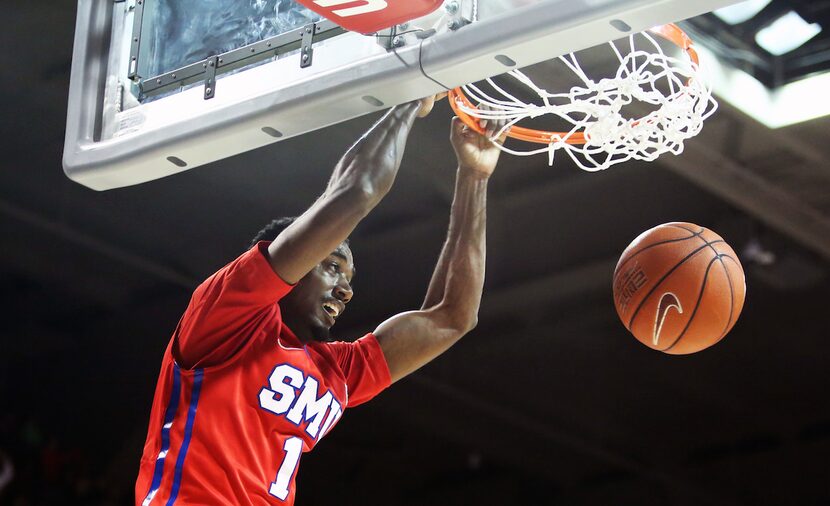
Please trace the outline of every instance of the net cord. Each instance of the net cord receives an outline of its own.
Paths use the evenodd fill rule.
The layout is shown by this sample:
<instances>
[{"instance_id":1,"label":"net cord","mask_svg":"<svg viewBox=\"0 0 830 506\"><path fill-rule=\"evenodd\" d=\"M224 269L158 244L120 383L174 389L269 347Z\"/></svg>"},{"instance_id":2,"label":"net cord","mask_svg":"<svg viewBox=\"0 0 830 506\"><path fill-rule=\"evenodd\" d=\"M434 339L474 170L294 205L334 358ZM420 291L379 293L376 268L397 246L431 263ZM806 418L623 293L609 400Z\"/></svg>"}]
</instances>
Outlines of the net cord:
<instances>
[{"instance_id":1,"label":"net cord","mask_svg":"<svg viewBox=\"0 0 830 506\"><path fill-rule=\"evenodd\" d=\"M648 33L639 34L647 41L648 50L638 48L633 34L628 37L628 54L624 55L613 41L607 43L620 64L614 76L597 80L589 78L572 52L558 58L582 83L565 92L552 93L534 83L527 75L516 69L505 74L534 93L541 99L541 104L523 102L491 78L484 81L493 90L486 90L475 83L460 87L469 99L456 93L451 94L454 109L475 119L504 121L506 125L492 136L493 140L509 130L510 136L524 141L542 143L539 148L523 149L501 146L502 150L513 155L526 156L547 153L551 165L556 151L564 150L580 169L591 171L601 170L631 159L650 161L667 152L681 154L685 141L700 132L703 122L715 112L717 105L712 96L711 85L705 80L692 56L696 55L687 37L674 25L655 28L656 33L663 35L659 30L676 30L671 39L684 50L681 58L667 55L656 40ZM571 126L561 132L541 132L516 126L519 121L536 118L543 115L550 115ZM621 113L622 108L636 103L647 104L655 109L640 118L626 118Z\"/></svg>"}]
</instances>

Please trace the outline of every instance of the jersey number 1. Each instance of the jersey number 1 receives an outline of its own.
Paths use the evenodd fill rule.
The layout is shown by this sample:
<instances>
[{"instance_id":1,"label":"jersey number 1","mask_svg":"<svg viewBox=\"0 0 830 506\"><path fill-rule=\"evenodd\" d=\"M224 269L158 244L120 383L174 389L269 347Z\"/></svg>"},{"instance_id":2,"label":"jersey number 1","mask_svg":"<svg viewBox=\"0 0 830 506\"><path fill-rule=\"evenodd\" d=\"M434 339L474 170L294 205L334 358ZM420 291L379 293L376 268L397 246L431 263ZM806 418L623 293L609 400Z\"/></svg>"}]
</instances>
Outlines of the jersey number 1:
<instances>
[{"instance_id":1,"label":"jersey number 1","mask_svg":"<svg viewBox=\"0 0 830 506\"><path fill-rule=\"evenodd\" d=\"M291 479L295 472L301 455L302 447L302 439L297 437L290 437L285 442L283 447L285 454L281 465L276 477L276 480L270 484L269 493L281 500L285 500L289 494L289 487Z\"/></svg>"}]
</instances>

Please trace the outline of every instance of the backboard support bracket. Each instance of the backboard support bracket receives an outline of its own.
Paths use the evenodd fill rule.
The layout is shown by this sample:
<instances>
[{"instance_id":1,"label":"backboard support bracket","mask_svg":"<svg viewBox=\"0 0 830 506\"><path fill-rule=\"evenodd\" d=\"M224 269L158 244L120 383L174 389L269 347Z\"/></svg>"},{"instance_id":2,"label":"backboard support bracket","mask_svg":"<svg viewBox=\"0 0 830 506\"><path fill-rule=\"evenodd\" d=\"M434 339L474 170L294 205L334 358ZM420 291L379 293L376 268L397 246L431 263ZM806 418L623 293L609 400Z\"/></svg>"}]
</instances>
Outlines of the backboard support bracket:
<instances>
[{"instance_id":1,"label":"backboard support bracket","mask_svg":"<svg viewBox=\"0 0 830 506\"><path fill-rule=\"evenodd\" d=\"M216 70L218 66L219 58L218 56L214 56L209 58L205 64L205 66L204 100L212 99L215 95L216 81Z\"/></svg>"},{"instance_id":2,"label":"backboard support bracket","mask_svg":"<svg viewBox=\"0 0 830 506\"><path fill-rule=\"evenodd\" d=\"M313 44L345 33L345 29L326 19L287 32L217 55L213 69L209 69L209 62L214 56L166 73L140 80L139 89L143 98L159 95L189 84L207 80L206 72L214 72L212 88L215 92L217 75L300 49L301 53L300 67L304 68L311 65ZM308 55L307 61L303 60L303 55ZM308 48L308 52L303 52L303 48ZM206 95L205 99L213 98Z\"/></svg>"},{"instance_id":3,"label":"backboard support bracket","mask_svg":"<svg viewBox=\"0 0 830 506\"><path fill-rule=\"evenodd\" d=\"M402 45L402 39L397 34L397 25L391 27L376 33L376 37L379 45L385 49L390 50L396 47L400 47Z\"/></svg>"},{"instance_id":4,"label":"backboard support bracket","mask_svg":"<svg viewBox=\"0 0 830 506\"><path fill-rule=\"evenodd\" d=\"M130 58L128 74L128 78L132 80L139 79L138 72L138 62L142 29L144 10L144 0L135 0L135 4L132 9L134 17L133 30L131 41L130 54Z\"/></svg>"},{"instance_id":5,"label":"backboard support bracket","mask_svg":"<svg viewBox=\"0 0 830 506\"><path fill-rule=\"evenodd\" d=\"M311 23L302 27L301 56L300 67L305 68L311 66L313 59L313 49L314 37L316 30L316 23Z\"/></svg>"}]
</instances>

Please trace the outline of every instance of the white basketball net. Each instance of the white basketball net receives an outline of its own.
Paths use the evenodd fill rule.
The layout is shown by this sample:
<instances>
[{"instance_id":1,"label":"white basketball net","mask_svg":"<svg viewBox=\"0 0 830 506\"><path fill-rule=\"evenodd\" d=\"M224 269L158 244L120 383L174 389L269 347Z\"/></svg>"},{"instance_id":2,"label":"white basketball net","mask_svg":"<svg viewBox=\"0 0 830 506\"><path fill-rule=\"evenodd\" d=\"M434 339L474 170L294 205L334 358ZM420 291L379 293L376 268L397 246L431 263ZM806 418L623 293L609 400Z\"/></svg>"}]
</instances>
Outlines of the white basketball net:
<instances>
[{"instance_id":1,"label":"white basketball net","mask_svg":"<svg viewBox=\"0 0 830 506\"><path fill-rule=\"evenodd\" d=\"M582 170L597 171L631 159L651 161L667 151L678 155L683 151L684 141L698 134L705 120L717 110L717 103L712 96L711 87L701 76L697 65L683 52L683 58L668 56L647 32L642 35L651 44L650 51L636 49L634 35L629 36L630 53L623 56L613 41L608 43L621 64L615 76L594 81L585 74L573 53L558 58L583 82L564 93L552 93L536 85L522 72L515 70L507 74L539 95L543 105L522 102L490 79L486 80L502 97L497 99L472 83L462 87L472 102L485 107L471 108L459 102L460 109L475 118L507 121L505 127L494 135L496 139L508 128L525 119L551 114L572 125L561 137L551 139L551 143L538 149L522 151L501 146L502 150L511 154L525 156L547 152L552 166L556 150L564 150ZM640 118L625 118L621 112L623 108L637 102L649 105L653 111ZM564 142L583 130L587 141L581 146Z\"/></svg>"}]
</instances>

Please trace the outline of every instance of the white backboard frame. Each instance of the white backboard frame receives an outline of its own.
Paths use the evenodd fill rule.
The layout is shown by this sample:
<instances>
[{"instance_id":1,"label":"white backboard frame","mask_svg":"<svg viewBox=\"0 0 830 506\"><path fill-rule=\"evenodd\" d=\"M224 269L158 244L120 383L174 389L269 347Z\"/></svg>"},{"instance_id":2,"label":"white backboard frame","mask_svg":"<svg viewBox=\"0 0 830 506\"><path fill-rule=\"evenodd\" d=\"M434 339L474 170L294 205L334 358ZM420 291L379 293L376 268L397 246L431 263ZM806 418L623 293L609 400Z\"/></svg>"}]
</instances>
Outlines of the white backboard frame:
<instances>
[{"instance_id":1,"label":"white backboard frame","mask_svg":"<svg viewBox=\"0 0 830 506\"><path fill-rule=\"evenodd\" d=\"M442 87L423 73L450 88L500 74L513 68L502 63L509 60L522 67L592 46L658 25L691 17L734 3L730 0L479 0L477 20L455 30L444 29L423 41L406 34L403 45L388 51L374 38L348 32L314 46L314 65L301 69L298 55L289 56L219 79L214 99L205 100L202 85L125 109L124 103L125 47L130 41L131 16L125 2L115 3L110 0L79 0L63 162L66 176L95 190L104 190L142 183L189 169L378 110L442 91ZM435 21L431 19L412 25L425 26Z\"/></svg>"}]
</instances>

